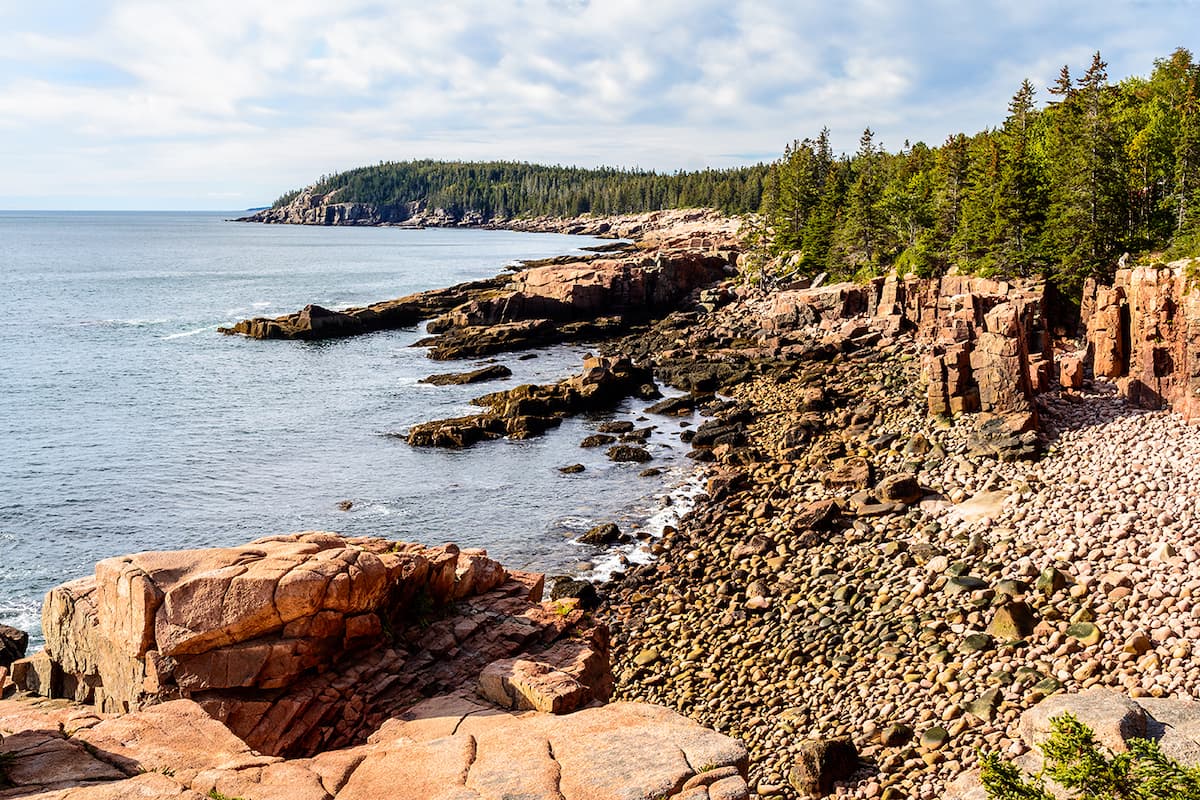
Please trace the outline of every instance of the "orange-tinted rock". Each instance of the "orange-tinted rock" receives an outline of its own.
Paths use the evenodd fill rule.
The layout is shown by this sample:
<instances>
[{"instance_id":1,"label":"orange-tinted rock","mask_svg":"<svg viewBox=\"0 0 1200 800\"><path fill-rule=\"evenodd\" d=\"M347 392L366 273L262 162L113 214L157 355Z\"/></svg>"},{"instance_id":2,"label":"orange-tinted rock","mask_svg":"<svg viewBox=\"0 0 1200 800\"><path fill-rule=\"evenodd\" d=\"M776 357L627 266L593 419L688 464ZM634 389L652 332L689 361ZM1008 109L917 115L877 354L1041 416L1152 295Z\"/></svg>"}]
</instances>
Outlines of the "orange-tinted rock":
<instances>
[{"instance_id":1,"label":"orange-tinted rock","mask_svg":"<svg viewBox=\"0 0 1200 800\"><path fill-rule=\"evenodd\" d=\"M1085 289L1085 305L1090 311L1087 327L1088 354L1095 377L1116 378L1119 390L1134 405L1149 408L1170 407L1191 421L1200 418L1200 292L1196 292L1189 274L1195 261L1179 261L1166 266L1118 270L1111 288L1090 283Z\"/></svg>"},{"instance_id":2,"label":"orange-tinted rock","mask_svg":"<svg viewBox=\"0 0 1200 800\"><path fill-rule=\"evenodd\" d=\"M543 671L517 680L521 702L506 700L505 705L563 712L609 696L612 688L606 628L582 622L582 612L540 606L543 576L507 571L481 550L417 545L313 532L264 538L243 547L139 554L100 562L95 577L62 585L48 595L44 620L48 651L17 663L22 687L42 694L94 702L106 712L140 709L177 698L189 698L258 751L273 754L305 755L360 742L387 718L431 695L451 690L474 691L486 667L493 662L523 658Z\"/></svg>"}]
</instances>

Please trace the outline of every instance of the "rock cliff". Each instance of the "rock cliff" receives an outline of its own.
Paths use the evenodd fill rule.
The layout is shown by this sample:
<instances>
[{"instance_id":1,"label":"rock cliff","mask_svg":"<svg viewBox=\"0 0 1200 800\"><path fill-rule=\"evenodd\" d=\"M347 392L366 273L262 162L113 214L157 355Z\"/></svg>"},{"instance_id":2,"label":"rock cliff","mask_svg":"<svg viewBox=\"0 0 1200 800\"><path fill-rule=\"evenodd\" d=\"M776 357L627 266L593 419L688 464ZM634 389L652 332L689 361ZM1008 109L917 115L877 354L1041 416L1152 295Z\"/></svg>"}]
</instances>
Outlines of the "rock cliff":
<instances>
[{"instance_id":1,"label":"rock cliff","mask_svg":"<svg viewBox=\"0 0 1200 800\"><path fill-rule=\"evenodd\" d=\"M28 691L95 704L103 712L126 712L176 698L193 699L259 752L300 755L361 742L385 720L425 696L475 686L484 672L489 678L482 690L514 707L564 712L608 696L607 633L602 626L582 625L582 610L540 603L542 576L506 570L479 551L424 547L378 539L349 539L322 532L265 538L238 548L143 553L100 561L93 576L62 585L49 592L42 615L46 650L13 665L14 682ZM506 661L519 655L538 667Z\"/></svg>"},{"instance_id":2,"label":"rock cliff","mask_svg":"<svg viewBox=\"0 0 1200 800\"><path fill-rule=\"evenodd\" d=\"M1195 290L1194 261L1180 261L1172 264L1119 270L1112 285L1107 287L1090 280L1085 287L1080 319L1086 330L1087 362L1096 377L1115 379L1120 393L1134 405L1153 409L1170 407L1190 421L1200 419L1200 294Z\"/></svg>"},{"instance_id":3,"label":"rock cliff","mask_svg":"<svg viewBox=\"0 0 1200 800\"><path fill-rule=\"evenodd\" d=\"M660 707L634 703L602 704L612 691L606 626L588 619L573 599L541 603L542 575L506 570L483 552L310 532L263 538L242 547L138 554L100 561L93 576L56 587L46 598L43 619L46 649L14 664L14 682L33 695L77 701L0 700L0 783L25 796L80 798L237 796L255 800L274 798L503 798L746 798L746 748Z\"/></svg>"}]
</instances>

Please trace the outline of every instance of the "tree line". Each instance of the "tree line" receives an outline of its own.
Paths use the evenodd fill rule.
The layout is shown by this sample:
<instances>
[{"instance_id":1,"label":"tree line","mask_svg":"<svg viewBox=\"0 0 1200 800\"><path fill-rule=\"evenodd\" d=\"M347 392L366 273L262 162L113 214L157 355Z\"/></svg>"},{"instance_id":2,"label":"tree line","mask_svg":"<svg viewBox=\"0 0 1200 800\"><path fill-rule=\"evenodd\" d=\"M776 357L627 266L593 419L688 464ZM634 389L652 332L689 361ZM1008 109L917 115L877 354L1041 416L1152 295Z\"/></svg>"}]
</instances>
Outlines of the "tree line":
<instances>
[{"instance_id":1,"label":"tree line","mask_svg":"<svg viewBox=\"0 0 1200 800\"><path fill-rule=\"evenodd\" d=\"M732 215L756 211L762 203L763 183L768 171L767 165L671 173L611 168L590 169L503 161L485 162L455 162L424 160L382 163L320 178L314 189L320 194L339 189L338 201L370 203L379 206L399 206L422 200L430 208L441 208L459 218L473 212L487 220L542 215L566 217L589 213L607 215L686 207L712 206ZM284 206L300 193L291 191L276 200L275 207Z\"/></svg>"},{"instance_id":2,"label":"tree line","mask_svg":"<svg viewBox=\"0 0 1200 800\"><path fill-rule=\"evenodd\" d=\"M762 202L763 242L778 268L788 275L872 276L894 268L902 274L937 275L951 271L997 277L1044 276L1069 294L1077 294L1087 276L1109 278L1124 253L1173 257L1200 252L1200 68L1189 51L1181 48L1155 63L1150 78L1133 77L1112 84L1099 52L1077 79L1065 65L1041 107L1034 86L1026 79L1014 94L1002 125L971 135L953 134L939 147L907 143L895 154L883 150L868 127L854 155L833 156L828 131L790 144L765 177Z\"/></svg>"}]
</instances>

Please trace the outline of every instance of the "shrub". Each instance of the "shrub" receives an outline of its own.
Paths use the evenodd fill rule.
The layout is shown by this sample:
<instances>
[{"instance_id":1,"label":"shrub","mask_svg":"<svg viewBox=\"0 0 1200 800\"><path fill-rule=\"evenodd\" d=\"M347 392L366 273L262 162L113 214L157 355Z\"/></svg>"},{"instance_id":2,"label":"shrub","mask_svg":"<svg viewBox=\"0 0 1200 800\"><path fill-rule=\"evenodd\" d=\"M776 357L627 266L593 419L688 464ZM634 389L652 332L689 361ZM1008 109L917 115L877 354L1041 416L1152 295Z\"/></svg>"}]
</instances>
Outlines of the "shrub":
<instances>
[{"instance_id":1,"label":"shrub","mask_svg":"<svg viewBox=\"0 0 1200 800\"><path fill-rule=\"evenodd\" d=\"M983 755L981 761L981 781L991 800L1054 800L1054 796L1045 786L1044 778L1049 777L1066 789L1087 800L1195 800L1200 797L1200 768L1184 766L1166 756L1155 741L1134 738L1128 741L1129 752L1114 754L1096 742L1094 732L1070 713L1051 719L1051 735L1042 747L1046 763L1041 773L1027 780L1020 769L994 753Z\"/></svg>"}]
</instances>

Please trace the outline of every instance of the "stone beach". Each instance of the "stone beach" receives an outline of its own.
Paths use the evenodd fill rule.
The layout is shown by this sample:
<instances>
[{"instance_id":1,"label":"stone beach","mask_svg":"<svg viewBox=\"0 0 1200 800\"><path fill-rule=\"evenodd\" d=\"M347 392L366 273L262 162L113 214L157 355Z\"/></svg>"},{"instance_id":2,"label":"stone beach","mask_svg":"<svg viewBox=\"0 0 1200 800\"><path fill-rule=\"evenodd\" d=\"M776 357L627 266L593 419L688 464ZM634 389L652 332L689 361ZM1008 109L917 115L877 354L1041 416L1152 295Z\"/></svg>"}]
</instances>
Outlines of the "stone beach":
<instances>
[{"instance_id":1,"label":"stone beach","mask_svg":"<svg viewBox=\"0 0 1200 800\"><path fill-rule=\"evenodd\" d=\"M866 378L860 401L889 399L896 406L844 447L869 459L876 475L913 472L927 499L901 510L855 517L849 526L814 538L797 532L796 516L818 500L847 494L821 484L819 466L781 459L754 466L743 489L703 506L658 545L658 563L631 571L631 578L611 597L618 696L663 703L746 742L751 752L751 786L762 796L795 797L787 776L804 738L851 737L864 764L835 794L846 797L942 797L945 785L975 764L979 747L1018 756L1028 751L1016 731L1020 713L1051 693L1106 685L1137 696L1200 696L1200 672L1190 654L1200 632L1191 600L1200 587L1194 537L1197 504L1189 485L1200 464L1200 432L1171 412L1133 409L1105 384L1086 394L1046 394L1040 402L1049 449L1042 461L1006 463L969 455L970 424L942 424L925 416L917 396L903 402L904 368L877 367L876 392ZM737 394L760 410L752 441L775 453L798 417L795 388L762 381Z\"/></svg>"}]
</instances>

